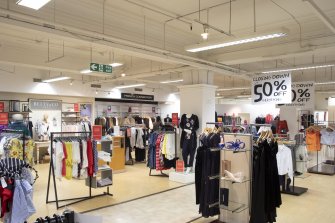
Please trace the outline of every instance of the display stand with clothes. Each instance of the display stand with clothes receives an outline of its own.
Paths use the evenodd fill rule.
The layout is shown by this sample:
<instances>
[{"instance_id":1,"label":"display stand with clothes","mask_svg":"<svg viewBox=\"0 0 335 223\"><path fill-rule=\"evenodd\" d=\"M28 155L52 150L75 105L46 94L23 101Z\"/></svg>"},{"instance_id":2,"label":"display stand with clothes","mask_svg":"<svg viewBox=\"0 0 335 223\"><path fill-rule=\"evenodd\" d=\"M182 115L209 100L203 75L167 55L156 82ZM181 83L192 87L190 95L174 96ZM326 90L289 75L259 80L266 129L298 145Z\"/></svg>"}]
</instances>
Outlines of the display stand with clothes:
<instances>
[{"instance_id":1,"label":"display stand with clothes","mask_svg":"<svg viewBox=\"0 0 335 223\"><path fill-rule=\"evenodd\" d=\"M158 130L154 132L150 133L149 138L148 144L149 148L148 155L148 159L147 165L150 169L149 176L160 176L167 177L169 176L161 171L176 167L176 160L178 159L177 154L177 134L174 128L174 131L168 130ZM157 175L151 174L152 170L160 171L160 174L155 174Z\"/></svg>"},{"instance_id":2,"label":"display stand with clothes","mask_svg":"<svg viewBox=\"0 0 335 223\"><path fill-rule=\"evenodd\" d=\"M306 139L307 149L310 151L315 151L317 152L316 157L317 155L317 164L314 166L308 169L308 172L313 173L332 176L335 175L335 156L333 153L333 160L327 160L324 162L319 163L319 151L321 151L321 145L326 148L330 148L334 153L335 147L335 130L331 127L324 128L320 126L311 126L306 129Z\"/></svg>"},{"instance_id":3,"label":"display stand with clothes","mask_svg":"<svg viewBox=\"0 0 335 223\"><path fill-rule=\"evenodd\" d=\"M56 207L57 209L73 204L85 201L93 198L107 195L109 196L113 196L109 190L109 183L107 186L107 192L97 195L92 195L93 176L98 172L98 159L100 158L97 149L96 141L91 141L90 137L92 132L51 132L50 137L51 141L50 148L51 159L49 168L49 172L47 190L46 199L46 203L56 203ZM55 141L59 140L70 141L76 140L80 141L81 138L87 140L86 154L84 153L84 149L80 150L78 159L81 160L82 157L87 156L87 175L89 179L89 196L80 197L65 199L59 199L58 194L56 180L56 172L60 171L62 176L64 167L66 168L66 178L68 173L70 174L69 179L72 178L74 166L77 167L75 164L73 167L72 163L74 156L74 154L72 150L72 146L69 146L69 150L66 151L66 161L62 155L62 159L54 159L54 154L56 158L57 157L54 146ZM49 200L49 195L51 183L51 177L54 185L55 200ZM67 201L71 201L76 199L76 201L68 203L64 205L59 205L59 202ZM61 169L56 170L55 165L57 168L57 163L63 164ZM68 171L69 168L72 171Z\"/></svg>"},{"instance_id":4,"label":"display stand with clothes","mask_svg":"<svg viewBox=\"0 0 335 223\"><path fill-rule=\"evenodd\" d=\"M308 188L295 186L295 176L297 168L303 165L307 163L307 157L303 157L302 158L303 154L308 155L306 150L306 154L303 151L298 151L296 149L303 150L300 145L295 142L284 140L280 140L280 138L277 138L278 148L277 158L279 174L280 174L281 193L292 195L299 196L304 193L307 192ZM304 172L302 168L298 168L301 172L300 173ZM290 185L291 183L292 181L292 185Z\"/></svg>"}]
</instances>

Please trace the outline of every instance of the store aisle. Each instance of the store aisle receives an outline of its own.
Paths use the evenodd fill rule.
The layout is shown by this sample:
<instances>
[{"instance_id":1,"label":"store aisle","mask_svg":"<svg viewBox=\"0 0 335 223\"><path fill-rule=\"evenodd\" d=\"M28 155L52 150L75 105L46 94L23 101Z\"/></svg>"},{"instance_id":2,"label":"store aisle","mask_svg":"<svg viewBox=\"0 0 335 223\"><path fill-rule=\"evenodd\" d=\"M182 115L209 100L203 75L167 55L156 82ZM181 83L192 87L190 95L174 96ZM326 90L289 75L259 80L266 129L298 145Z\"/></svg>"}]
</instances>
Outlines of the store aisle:
<instances>
[{"instance_id":1,"label":"store aisle","mask_svg":"<svg viewBox=\"0 0 335 223\"><path fill-rule=\"evenodd\" d=\"M142 223L154 223L158 222L163 223L178 223L187 222L201 216L198 214L198 207L195 203L195 190L194 183L180 188L158 194L134 201L86 213L92 215L99 215L103 216L104 223L114 222L115 223L127 223L131 222Z\"/></svg>"}]
</instances>

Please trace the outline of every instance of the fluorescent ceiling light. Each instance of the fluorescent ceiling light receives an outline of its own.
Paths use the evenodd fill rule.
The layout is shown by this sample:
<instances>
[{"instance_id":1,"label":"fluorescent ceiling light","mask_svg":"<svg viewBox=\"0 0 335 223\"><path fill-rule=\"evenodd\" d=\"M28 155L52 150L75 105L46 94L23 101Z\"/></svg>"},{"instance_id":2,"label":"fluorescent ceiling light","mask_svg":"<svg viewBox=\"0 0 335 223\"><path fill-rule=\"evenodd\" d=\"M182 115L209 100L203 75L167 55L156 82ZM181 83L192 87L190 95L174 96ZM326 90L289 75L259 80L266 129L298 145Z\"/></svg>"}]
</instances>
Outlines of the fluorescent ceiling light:
<instances>
[{"instance_id":1,"label":"fluorescent ceiling light","mask_svg":"<svg viewBox=\"0 0 335 223\"><path fill-rule=\"evenodd\" d=\"M251 88L247 87L237 87L235 88L228 88L218 89L215 91L225 91L240 90L248 90Z\"/></svg>"},{"instance_id":2,"label":"fluorescent ceiling light","mask_svg":"<svg viewBox=\"0 0 335 223\"><path fill-rule=\"evenodd\" d=\"M52 0L18 0L16 3L16 4L30 8L37 10L38 10Z\"/></svg>"},{"instance_id":3,"label":"fluorescent ceiling light","mask_svg":"<svg viewBox=\"0 0 335 223\"><path fill-rule=\"evenodd\" d=\"M88 69L85 69L80 71L81 74L85 74L92 73L92 71Z\"/></svg>"},{"instance_id":4,"label":"fluorescent ceiling light","mask_svg":"<svg viewBox=\"0 0 335 223\"><path fill-rule=\"evenodd\" d=\"M191 46L186 48L186 51L191 52L197 52L214 49L226 47L231 46L248 43L271 39L276 38L282 37L288 35L285 33L281 32L279 33L275 33L247 38L234 40L227 42L223 42L208 44L199 44Z\"/></svg>"},{"instance_id":5,"label":"fluorescent ceiling light","mask_svg":"<svg viewBox=\"0 0 335 223\"><path fill-rule=\"evenodd\" d=\"M59 81L70 79L70 77L60 76L61 77L56 77L43 80L42 81L42 82L47 83Z\"/></svg>"},{"instance_id":6,"label":"fluorescent ceiling light","mask_svg":"<svg viewBox=\"0 0 335 223\"><path fill-rule=\"evenodd\" d=\"M131 88L136 87L145 86L145 84L135 84L133 85L123 85L115 87L116 89L120 89Z\"/></svg>"},{"instance_id":7,"label":"fluorescent ceiling light","mask_svg":"<svg viewBox=\"0 0 335 223\"><path fill-rule=\"evenodd\" d=\"M324 85L335 84L335 81L331 81L333 82L325 82L315 83L315 85Z\"/></svg>"},{"instance_id":8,"label":"fluorescent ceiling light","mask_svg":"<svg viewBox=\"0 0 335 223\"><path fill-rule=\"evenodd\" d=\"M215 97L217 99L221 99L225 97L223 96L219 96Z\"/></svg>"},{"instance_id":9,"label":"fluorescent ceiling light","mask_svg":"<svg viewBox=\"0 0 335 223\"><path fill-rule=\"evenodd\" d=\"M180 79L176 80L171 80L159 82L163 84L170 83L182 82L183 80L184 79Z\"/></svg>"},{"instance_id":10,"label":"fluorescent ceiling light","mask_svg":"<svg viewBox=\"0 0 335 223\"><path fill-rule=\"evenodd\" d=\"M324 65L310 66L300 67L284 69L280 69L267 71L260 72L264 74L271 73L283 72L292 71L297 71L301 70L316 69L323 68L332 67L335 65L333 64L328 64Z\"/></svg>"},{"instance_id":11,"label":"fluorescent ceiling light","mask_svg":"<svg viewBox=\"0 0 335 223\"><path fill-rule=\"evenodd\" d=\"M121 63L113 62L115 63L108 64L113 67L118 67L124 65Z\"/></svg>"}]
</instances>

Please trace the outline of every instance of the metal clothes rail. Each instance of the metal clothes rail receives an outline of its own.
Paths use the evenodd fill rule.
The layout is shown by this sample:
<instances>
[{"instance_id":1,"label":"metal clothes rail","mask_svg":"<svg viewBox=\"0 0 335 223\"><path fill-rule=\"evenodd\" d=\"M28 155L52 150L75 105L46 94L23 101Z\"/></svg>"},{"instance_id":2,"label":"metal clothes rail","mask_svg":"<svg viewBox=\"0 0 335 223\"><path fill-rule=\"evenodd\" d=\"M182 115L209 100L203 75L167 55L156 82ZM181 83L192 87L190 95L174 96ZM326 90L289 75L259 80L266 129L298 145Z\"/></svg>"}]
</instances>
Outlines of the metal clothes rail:
<instances>
[{"instance_id":1,"label":"metal clothes rail","mask_svg":"<svg viewBox=\"0 0 335 223\"><path fill-rule=\"evenodd\" d=\"M153 132L155 133L159 133L170 134L174 134L175 138L175 158L179 158L177 156L177 134L175 128L173 131L157 130ZM169 175L165 173L164 174L162 170L160 170L160 174L152 174L151 171L156 169L150 168L149 175L150 176L168 177L169 177Z\"/></svg>"},{"instance_id":2,"label":"metal clothes rail","mask_svg":"<svg viewBox=\"0 0 335 223\"><path fill-rule=\"evenodd\" d=\"M92 176L90 176L89 195L89 196L80 197L65 199L60 200L58 197L57 187L56 183L55 172L53 162L53 146L52 144L55 138L60 139L64 138L65 139L70 137L79 138L90 138L91 134L91 132L51 132L50 137L50 145L51 157L49 171L47 190L46 200L46 204L55 202L56 204L57 209L73 204L74 204L88 200L93 198L102 196L106 195L113 196L113 194L111 194L109 190L109 186L107 186L107 192L103 192L102 194L92 196ZM49 199L49 194L50 186L51 174L52 176L53 182L54 184L55 200L51 201ZM69 201L73 201L71 200L78 200L64 205L59 205L59 202ZM75 134L83 134L86 136L68 136ZM55 137L55 135L62 135L59 137Z\"/></svg>"}]
</instances>

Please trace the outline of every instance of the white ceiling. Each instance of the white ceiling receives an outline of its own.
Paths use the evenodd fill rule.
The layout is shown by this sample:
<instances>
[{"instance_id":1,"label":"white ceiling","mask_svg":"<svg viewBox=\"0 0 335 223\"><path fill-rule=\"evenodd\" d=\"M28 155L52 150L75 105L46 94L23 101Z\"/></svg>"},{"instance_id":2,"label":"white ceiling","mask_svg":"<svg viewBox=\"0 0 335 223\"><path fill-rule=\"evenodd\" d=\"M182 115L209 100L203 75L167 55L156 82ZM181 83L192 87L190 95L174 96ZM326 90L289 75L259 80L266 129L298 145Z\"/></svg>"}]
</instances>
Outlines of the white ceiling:
<instances>
[{"instance_id":1,"label":"white ceiling","mask_svg":"<svg viewBox=\"0 0 335 223\"><path fill-rule=\"evenodd\" d=\"M189 0L112 0L53 0L38 11L15 5L16 0L0 0L0 67L17 66L34 68L48 75L50 70L55 73L63 72L68 74L75 79L84 79L86 83L109 83L113 85L124 83L146 82L148 87L156 88L162 80L182 78L182 71L194 69L208 69L214 72L214 84L221 88L245 86L249 86L250 82L237 73L242 72L251 73L269 68L299 66L297 65L330 62L335 62L335 34L314 12L305 0L256 0L255 9L253 0L232 0L230 5L230 0L200 0L200 15L199 11L199 1ZM203 24L209 24L209 41L243 37L255 33L269 32L284 29L288 31L287 37L196 53L185 52L184 47L202 42L200 35L203 31ZM108 76L94 73L83 77L78 71L87 68L91 61L107 64L113 61L121 62L126 65L115 69L112 76ZM293 80L306 80L328 81L333 78L332 68L299 72L293 72ZM331 23L335 24L335 0L319 0L314 2ZM171 84L163 87L174 90L178 84ZM127 73L127 78L120 78L121 73ZM334 86L322 86L322 88L330 89Z\"/></svg>"}]
</instances>

